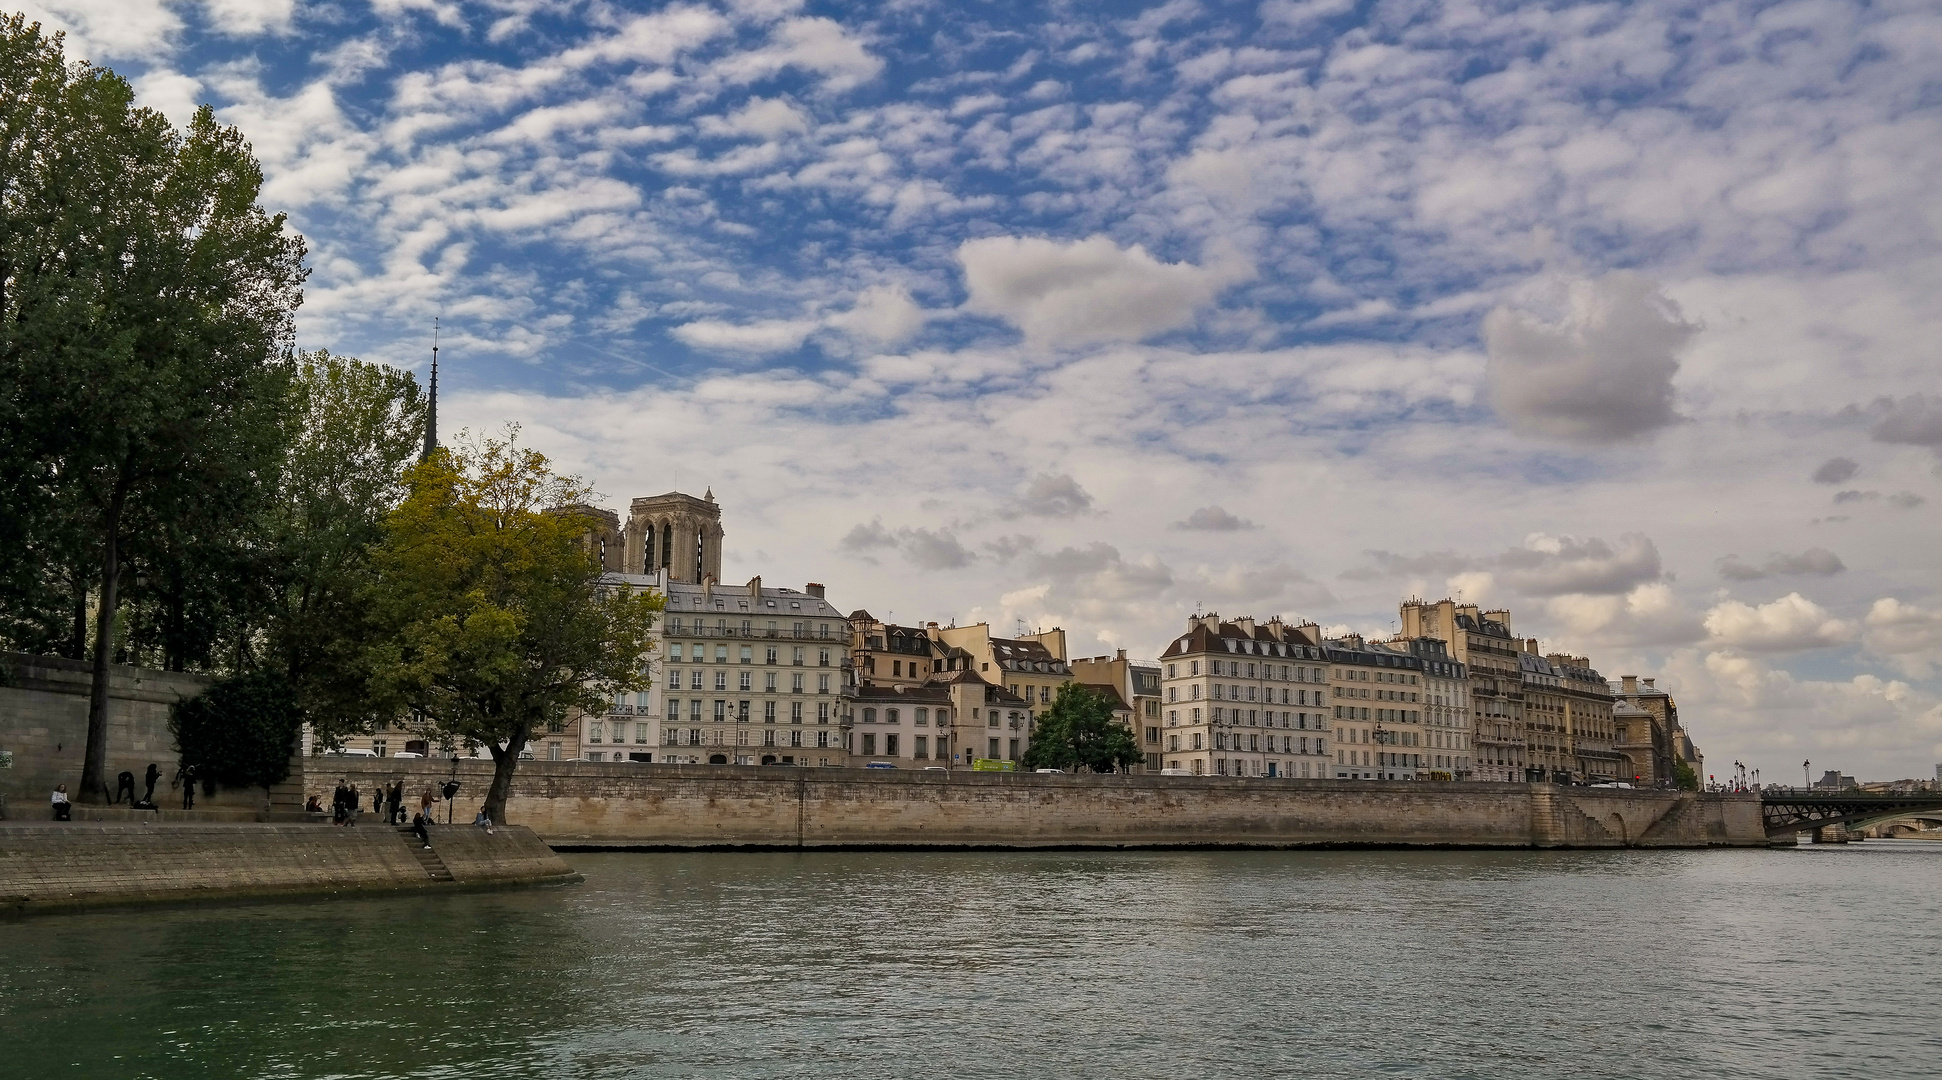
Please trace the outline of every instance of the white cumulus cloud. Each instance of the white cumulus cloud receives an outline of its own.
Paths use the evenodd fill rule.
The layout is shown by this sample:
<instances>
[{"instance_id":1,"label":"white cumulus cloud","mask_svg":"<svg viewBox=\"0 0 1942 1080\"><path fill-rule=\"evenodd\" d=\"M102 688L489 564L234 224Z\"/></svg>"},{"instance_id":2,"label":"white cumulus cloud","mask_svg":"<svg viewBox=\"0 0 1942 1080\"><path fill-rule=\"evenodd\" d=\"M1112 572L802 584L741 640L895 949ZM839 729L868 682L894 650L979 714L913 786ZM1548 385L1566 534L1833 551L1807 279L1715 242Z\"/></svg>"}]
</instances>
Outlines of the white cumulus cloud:
<instances>
[{"instance_id":1,"label":"white cumulus cloud","mask_svg":"<svg viewBox=\"0 0 1942 1080\"><path fill-rule=\"evenodd\" d=\"M1734 600L1722 602L1707 612L1703 622L1709 635L1708 645L1756 652L1791 652L1844 644L1854 639L1857 629L1854 622L1837 618L1819 605L1797 593L1790 593L1769 603L1755 606Z\"/></svg>"},{"instance_id":2,"label":"white cumulus cloud","mask_svg":"<svg viewBox=\"0 0 1942 1080\"><path fill-rule=\"evenodd\" d=\"M1029 237L989 237L965 242L957 249L969 296L967 310L997 316L1017 326L1030 340L1052 344L1139 340L1189 323L1197 310L1211 302L1223 287L1252 275L1252 270L1237 260L1217 260L1207 267L1158 261L1139 244L1124 249L1102 235L1069 242Z\"/></svg>"}]
</instances>

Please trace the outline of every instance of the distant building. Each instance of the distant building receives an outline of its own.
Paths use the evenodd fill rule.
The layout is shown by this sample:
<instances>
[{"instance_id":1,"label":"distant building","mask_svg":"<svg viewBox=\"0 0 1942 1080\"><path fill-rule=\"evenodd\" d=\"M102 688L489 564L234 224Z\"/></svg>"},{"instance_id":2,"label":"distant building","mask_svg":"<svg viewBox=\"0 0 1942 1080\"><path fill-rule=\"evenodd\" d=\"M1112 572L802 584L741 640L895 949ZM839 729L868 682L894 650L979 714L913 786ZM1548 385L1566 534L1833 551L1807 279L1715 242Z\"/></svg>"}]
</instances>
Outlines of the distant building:
<instances>
[{"instance_id":1,"label":"distant building","mask_svg":"<svg viewBox=\"0 0 1942 1080\"><path fill-rule=\"evenodd\" d=\"M1447 598L1433 603L1417 599L1405 600L1400 609L1403 638L1428 637L1446 641L1457 661L1464 664L1470 681L1474 752L1472 780L1519 782L1528 779L1525 734L1523 643L1512 635L1508 610L1480 611L1475 604L1463 604Z\"/></svg>"},{"instance_id":2,"label":"distant building","mask_svg":"<svg viewBox=\"0 0 1942 1080\"><path fill-rule=\"evenodd\" d=\"M1651 732L1643 732L1632 719L1630 730L1619 732L1619 744L1614 749L1630 758L1635 782L1653 786L1669 786L1676 782L1676 765L1684 763L1702 783L1705 777L1703 757L1683 727L1675 701L1669 693L1657 687L1654 677L1641 678L1627 675L1622 677L1617 687L1613 688L1614 695L1652 717ZM1614 706L1615 722L1622 713ZM1622 715L1630 718L1632 714L1627 710Z\"/></svg>"},{"instance_id":3,"label":"distant building","mask_svg":"<svg viewBox=\"0 0 1942 1080\"><path fill-rule=\"evenodd\" d=\"M849 658L850 631L839 610L825 599L823 586L812 583L800 590L765 587L758 576L742 586L720 587L711 582L667 581L667 610L663 623L664 713L659 719L659 760L679 763L841 765L850 763L844 739L844 671Z\"/></svg>"},{"instance_id":4,"label":"distant building","mask_svg":"<svg viewBox=\"0 0 1942 1080\"><path fill-rule=\"evenodd\" d=\"M1417 780L1429 769L1423 708L1423 659L1410 650L1366 643L1358 634L1322 642L1328 661L1332 735L1336 758L1335 778Z\"/></svg>"},{"instance_id":5,"label":"distant building","mask_svg":"<svg viewBox=\"0 0 1942 1080\"><path fill-rule=\"evenodd\" d=\"M1570 742L1573 780L1584 782L1612 782L1626 779L1629 761L1617 752L1613 712L1615 701L1608 681L1593 668L1586 657L1554 653L1545 657L1561 680L1565 734Z\"/></svg>"},{"instance_id":6,"label":"distant building","mask_svg":"<svg viewBox=\"0 0 1942 1080\"><path fill-rule=\"evenodd\" d=\"M1146 758L1145 769L1156 772L1161 768L1162 686L1161 668L1157 663L1128 660L1125 650L1118 650L1115 655L1077 659L1071 665L1076 679L1092 687L1110 687L1127 710L1127 722Z\"/></svg>"},{"instance_id":7,"label":"distant building","mask_svg":"<svg viewBox=\"0 0 1942 1080\"><path fill-rule=\"evenodd\" d=\"M1471 747L1473 724L1469 702L1469 680L1466 668L1452 656L1446 641L1429 637L1397 638L1381 643L1380 647L1408 652L1421 660L1423 732L1429 751L1426 756L1427 778L1439 780L1468 780L1472 778Z\"/></svg>"},{"instance_id":8,"label":"distant building","mask_svg":"<svg viewBox=\"0 0 1942 1080\"><path fill-rule=\"evenodd\" d=\"M1275 618L1258 627L1250 617L1227 621L1212 613L1189 618L1185 632L1167 644L1161 655L1164 722L1162 767L1206 775L1324 779L1335 774L1327 719L1329 658L1313 624L1290 626Z\"/></svg>"},{"instance_id":9,"label":"distant building","mask_svg":"<svg viewBox=\"0 0 1942 1080\"><path fill-rule=\"evenodd\" d=\"M621 566L613 567L634 575L650 575L656 571L665 571L669 581L698 585L707 581L721 581L722 513L709 488L701 499L678 492L632 499L623 540L625 551Z\"/></svg>"}]
</instances>

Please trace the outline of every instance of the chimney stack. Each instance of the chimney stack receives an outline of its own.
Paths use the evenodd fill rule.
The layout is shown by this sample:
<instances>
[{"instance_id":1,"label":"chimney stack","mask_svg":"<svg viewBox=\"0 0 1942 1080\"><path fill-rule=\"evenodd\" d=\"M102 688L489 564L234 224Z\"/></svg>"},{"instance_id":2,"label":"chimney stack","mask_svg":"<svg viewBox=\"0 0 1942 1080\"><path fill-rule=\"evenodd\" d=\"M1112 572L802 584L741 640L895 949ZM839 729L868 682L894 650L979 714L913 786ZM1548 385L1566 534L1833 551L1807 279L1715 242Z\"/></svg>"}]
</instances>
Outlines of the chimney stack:
<instances>
[{"instance_id":1,"label":"chimney stack","mask_svg":"<svg viewBox=\"0 0 1942 1080\"><path fill-rule=\"evenodd\" d=\"M820 583L808 583L805 587L805 593L813 598L824 599L824 585Z\"/></svg>"},{"instance_id":2,"label":"chimney stack","mask_svg":"<svg viewBox=\"0 0 1942 1080\"><path fill-rule=\"evenodd\" d=\"M1632 696L1638 694L1638 678L1633 675L1626 675L1621 677L1622 693L1627 696Z\"/></svg>"}]
</instances>

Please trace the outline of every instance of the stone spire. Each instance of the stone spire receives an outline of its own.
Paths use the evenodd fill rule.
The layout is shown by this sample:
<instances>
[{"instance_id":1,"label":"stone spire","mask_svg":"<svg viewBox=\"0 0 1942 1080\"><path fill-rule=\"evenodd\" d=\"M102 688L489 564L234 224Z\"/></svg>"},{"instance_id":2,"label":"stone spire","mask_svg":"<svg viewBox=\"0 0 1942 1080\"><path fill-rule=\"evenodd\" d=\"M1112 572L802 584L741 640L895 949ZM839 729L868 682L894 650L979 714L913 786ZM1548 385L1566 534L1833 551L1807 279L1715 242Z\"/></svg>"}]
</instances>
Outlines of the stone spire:
<instances>
[{"instance_id":1,"label":"stone spire","mask_svg":"<svg viewBox=\"0 0 1942 1080\"><path fill-rule=\"evenodd\" d=\"M437 447L436 429L437 425L438 361L438 321L435 317L434 344L432 351L432 363L424 437L424 444L420 459L421 463L428 461Z\"/></svg>"}]
</instances>

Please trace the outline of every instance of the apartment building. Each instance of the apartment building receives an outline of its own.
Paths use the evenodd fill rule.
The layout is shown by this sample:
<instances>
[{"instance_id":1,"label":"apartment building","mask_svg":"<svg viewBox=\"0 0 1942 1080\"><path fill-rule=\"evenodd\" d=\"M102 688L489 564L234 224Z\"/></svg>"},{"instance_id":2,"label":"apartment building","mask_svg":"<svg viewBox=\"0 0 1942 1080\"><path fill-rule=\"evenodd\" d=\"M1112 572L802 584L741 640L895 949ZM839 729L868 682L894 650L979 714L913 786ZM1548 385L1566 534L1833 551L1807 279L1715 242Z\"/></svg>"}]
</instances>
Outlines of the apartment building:
<instances>
[{"instance_id":1,"label":"apartment building","mask_svg":"<svg viewBox=\"0 0 1942 1080\"><path fill-rule=\"evenodd\" d=\"M926 627L904 626L882 622L865 610L860 609L850 614L852 666L856 683L873 683L880 686L919 686L937 673L964 669L972 663L971 655L932 636L938 625L932 622Z\"/></svg>"},{"instance_id":2,"label":"apartment building","mask_svg":"<svg viewBox=\"0 0 1942 1080\"><path fill-rule=\"evenodd\" d=\"M1510 630L1510 612L1502 610L1480 611L1475 604L1462 604L1448 598L1432 603L1413 598L1400 605L1403 638L1431 637L1447 642L1455 659L1464 665L1469 678L1472 719L1472 780L1519 782L1527 780L1524 734L1524 684L1522 664L1523 646Z\"/></svg>"},{"instance_id":3,"label":"apartment building","mask_svg":"<svg viewBox=\"0 0 1942 1080\"><path fill-rule=\"evenodd\" d=\"M1574 759L1573 779L1582 782L1607 782L1630 778L1629 761L1615 750L1616 732L1613 713L1615 701L1608 681L1593 668L1587 657L1555 653L1545 656L1561 679L1566 729L1569 735Z\"/></svg>"},{"instance_id":4,"label":"apartment building","mask_svg":"<svg viewBox=\"0 0 1942 1080\"><path fill-rule=\"evenodd\" d=\"M1157 663L1128 660L1125 650L1117 650L1116 655L1085 658L1072 661L1071 666L1076 680L1095 689L1109 686L1126 709L1126 720L1146 757L1145 770L1158 771L1162 766L1162 681L1161 668Z\"/></svg>"},{"instance_id":5,"label":"apartment building","mask_svg":"<svg viewBox=\"0 0 1942 1080\"><path fill-rule=\"evenodd\" d=\"M1621 713L1615 706L1616 750L1631 762L1635 782L1655 786L1666 786L1675 782L1677 764L1688 765L1700 782L1705 780L1703 756L1683 727L1674 698L1666 691L1656 686L1656 677L1623 676L1611 692L1628 706ZM1638 713L1643 713L1648 722L1638 720Z\"/></svg>"},{"instance_id":6,"label":"apartment building","mask_svg":"<svg viewBox=\"0 0 1942 1080\"><path fill-rule=\"evenodd\" d=\"M821 765L846 765L850 755L844 747L844 667L848 663L851 634L846 619L825 599L822 585L811 583L802 590L766 588L758 576L742 586L722 587L707 579L698 584L667 580L661 664L665 672L662 714L658 719L658 760L679 763Z\"/></svg>"},{"instance_id":7,"label":"apartment building","mask_svg":"<svg viewBox=\"0 0 1942 1080\"><path fill-rule=\"evenodd\" d=\"M1450 654L1448 643L1436 638L1397 638L1380 644L1385 648L1406 652L1420 659L1422 735L1426 742L1425 764L1427 775L1420 769L1417 777L1435 780L1470 780L1472 771L1470 745L1473 734L1467 669Z\"/></svg>"},{"instance_id":8,"label":"apartment building","mask_svg":"<svg viewBox=\"0 0 1942 1080\"><path fill-rule=\"evenodd\" d=\"M1251 617L1227 621L1212 613L1189 618L1185 632L1167 644L1161 655L1163 767L1204 775L1322 779L1333 774L1329 741L1327 657L1314 625L1291 626L1274 617L1258 627Z\"/></svg>"},{"instance_id":9,"label":"apartment building","mask_svg":"<svg viewBox=\"0 0 1942 1080\"><path fill-rule=\"evenodd\" d=\"M1422 712L1423 660L1405 649L1369 644L1357 635L1322 642L1327 660L1336 779L1414 780L1429 767L1424 764L1427 744Z\"/></svg>"}]
</instances>

